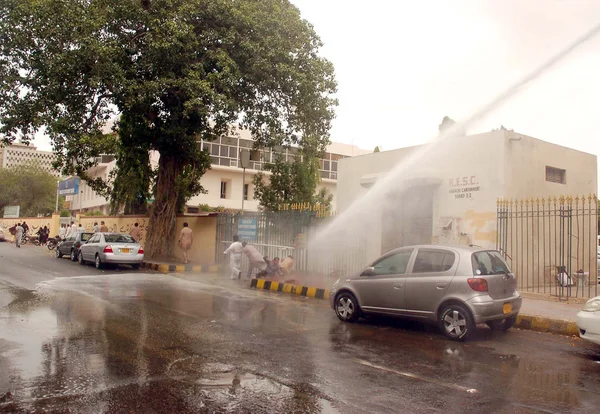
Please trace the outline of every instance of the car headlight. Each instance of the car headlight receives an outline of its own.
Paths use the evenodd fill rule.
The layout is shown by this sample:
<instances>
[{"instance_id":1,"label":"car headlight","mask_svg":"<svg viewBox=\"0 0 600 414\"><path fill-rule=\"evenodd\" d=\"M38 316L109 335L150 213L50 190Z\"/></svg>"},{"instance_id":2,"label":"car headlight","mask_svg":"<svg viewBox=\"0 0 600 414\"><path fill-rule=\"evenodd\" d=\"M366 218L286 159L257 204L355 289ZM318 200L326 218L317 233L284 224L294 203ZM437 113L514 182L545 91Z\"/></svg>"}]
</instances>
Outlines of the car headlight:
<instances>
[{"instance_id":1,"label":"car headlight","mask_svg":"<svg viewBox=\"0 0 600 414\"><path fill-rule=\"evenodd\" d=\"M592 312L600 311L600 299L598 298L588 300L584 306L583 311Z\"/></svg>"}]
</instances>

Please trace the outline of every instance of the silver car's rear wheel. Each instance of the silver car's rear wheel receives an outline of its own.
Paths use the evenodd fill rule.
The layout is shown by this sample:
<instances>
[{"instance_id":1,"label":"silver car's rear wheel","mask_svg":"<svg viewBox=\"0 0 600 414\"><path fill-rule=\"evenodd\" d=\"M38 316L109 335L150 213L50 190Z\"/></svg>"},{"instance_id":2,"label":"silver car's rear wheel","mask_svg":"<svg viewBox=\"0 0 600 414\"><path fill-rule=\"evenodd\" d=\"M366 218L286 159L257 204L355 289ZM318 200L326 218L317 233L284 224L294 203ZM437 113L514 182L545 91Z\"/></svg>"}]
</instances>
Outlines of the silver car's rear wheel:
<instances>
[{"instance_id":1,"label":"silver car's rear wheel","mask_svg":"<svg viewBox=\"0 0 600 414\"><path fill-rule=\"evenodd\" d=\"M78 263L81 265L85 265L86 263L83 258L83 255L81 251L80 250L77 257L78 259Z\"/></svg>"},{"instance_id":2,"label":"silver car's rear wheel","mask_svg":"<svg viewBox=\"0 0 600 414\"><path fill-rule=\"evenodd\" d=\"M349 293L343 292L338 295L335 300L335 310L337 317L341 320L345 322L353 322L357 320L359 316L359 307L355 297Z\"/></svg>"},{"instance_id":3,"label":"silver car's rear wheel","mask_svg":"<svg viewBox=\"0 0 600 414\"><path fill-rule=\"evenodd\" d=\"M99 255L97 254L95 258L95 265L96 269L101 269L103 268L103 264L101 260Z\"/></svg>"},{"instance_id":4,"label":"silver car's rear wheel","mask_svg":"<svg viewBox=\"0 0 600 414\"><path fill-rule=\"evenodd\" d=\"M450 304L443 308L440 314L440 328L447 338L454 340L465 340L472 332L476 328L472 317L469 311L463 306L456 304Z\"/></svg>"}]
</instances>

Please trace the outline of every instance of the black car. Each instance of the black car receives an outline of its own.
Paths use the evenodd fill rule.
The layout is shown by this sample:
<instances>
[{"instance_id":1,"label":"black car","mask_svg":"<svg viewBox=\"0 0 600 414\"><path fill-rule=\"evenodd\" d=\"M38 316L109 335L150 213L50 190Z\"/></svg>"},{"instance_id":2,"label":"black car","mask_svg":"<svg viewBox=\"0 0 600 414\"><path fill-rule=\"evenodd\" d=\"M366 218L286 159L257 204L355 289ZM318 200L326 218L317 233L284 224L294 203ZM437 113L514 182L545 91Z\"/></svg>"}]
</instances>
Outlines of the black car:
<instances>
[{"instance_id":1,"label":"black car","mask_svg":"<svg viewBox=\"0 0 600 414\"><path fill-rule=\"evenodd\" d=\"M92 237L94 233L84 232L79 232L74 235L71 235L65 238L58 246L56 250L56 257L61 258L65 255L69 255L72 261L76 261L78 254L80 246L88 241Z\"/></svg>"}]
</instances>

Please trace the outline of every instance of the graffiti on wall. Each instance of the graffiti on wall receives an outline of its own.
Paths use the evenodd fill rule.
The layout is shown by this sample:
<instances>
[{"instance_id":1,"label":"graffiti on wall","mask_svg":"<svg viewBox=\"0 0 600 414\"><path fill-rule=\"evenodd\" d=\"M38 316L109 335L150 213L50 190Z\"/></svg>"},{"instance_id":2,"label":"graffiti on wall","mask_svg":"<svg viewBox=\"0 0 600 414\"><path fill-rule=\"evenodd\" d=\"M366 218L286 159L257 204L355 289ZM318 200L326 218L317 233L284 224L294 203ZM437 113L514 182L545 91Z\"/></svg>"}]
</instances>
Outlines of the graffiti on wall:
<instances>
[{"instance_id":1,"label":"graffiti on wall","mask_svg":"<svg viewBox=\"0 0 600 414\"><path fill-rule=\"evenodd\" d=\"M123 217L83 217L79 220L86 232L93 232L94 224L96 221L99 225L103 220L111 233L122 233L129 234L137 222L141 232L141 236L140 243L144 244L148 225L148 217L129 217L125 216Z\"/></svg>"}]
</instances>

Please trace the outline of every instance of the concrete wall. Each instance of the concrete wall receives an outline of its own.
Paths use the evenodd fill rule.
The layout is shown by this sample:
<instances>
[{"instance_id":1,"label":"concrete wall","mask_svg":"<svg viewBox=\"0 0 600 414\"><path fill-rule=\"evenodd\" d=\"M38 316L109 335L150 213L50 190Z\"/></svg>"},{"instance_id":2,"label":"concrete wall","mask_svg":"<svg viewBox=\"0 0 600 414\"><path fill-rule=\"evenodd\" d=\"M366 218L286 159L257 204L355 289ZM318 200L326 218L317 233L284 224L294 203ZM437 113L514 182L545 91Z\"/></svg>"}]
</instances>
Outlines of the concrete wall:
<instances>
[{"instance_id":1,"label":"concrete wall","mask_svg":"<svg viewBox=\"0 0 600 414\"><path fill-rule=\"evenodd\" d=\"M504 131L505 135L506 173L505 179L506 187L504 198L547 197L549 196L595 194L597 190L597 156L546 142L521 134L510 131ZM566 184L547 182L545 177L546 165L566 170Z\"/></svg>"},{"instance_id":2,"label":"concrete wall","mask_svg":"<svg viewBox=\"0 0 600 414\"><path fill-rule=\"evenodd\" d=\"M177 244L180 231L186 221L193 232L194 240L191 251L189 253L189 259L195 264L214 264L216 236L216 228L217 216L179 216L177 220L176 237L173 241L174 251L177 259L182 260L181 252ZM138 223L142 234L141 244L144 245L146 241L146 236L149 220L148 216L119 216L115 217L105 216L78 217L76 222L81 224L87 231L92 232L94 222L99 222L104 221L111 232L129 233L136 222Z\"/></svg>"},{"instance_id":3,"label":"concrete wall","mask_svg":"<svg viewBox=\"0 0 600 414\"><path fill-rule=\"evenodd\" d=\"M39 228L46 226L50 228L50 235L54 237L55 233L54 228L58 228L55 222L53 227L53 217L45 217L41 218L35 217L21 217L23 218L13 219L0 218L0 229L2 229L6 237L10 240L10 234L8 230L9 228L18 223L22 223L24 221L29 225L30 229L30 234L35 235Z\"/></svg>"}]
</instances>

